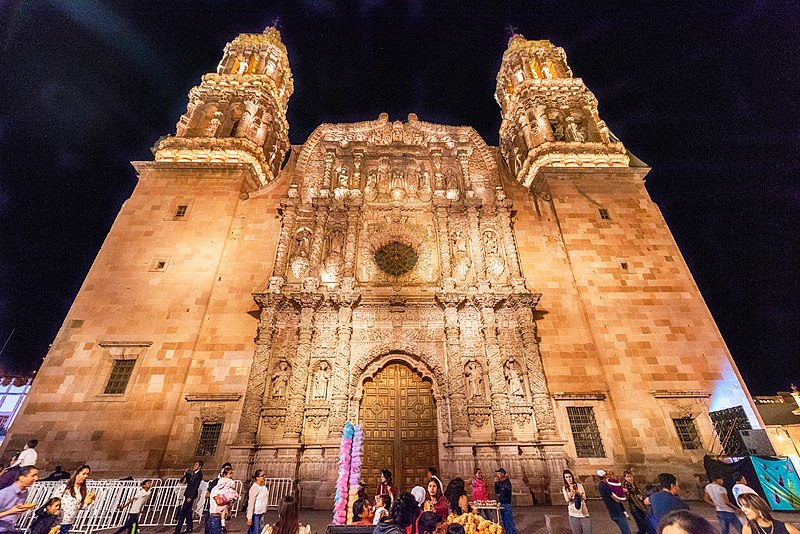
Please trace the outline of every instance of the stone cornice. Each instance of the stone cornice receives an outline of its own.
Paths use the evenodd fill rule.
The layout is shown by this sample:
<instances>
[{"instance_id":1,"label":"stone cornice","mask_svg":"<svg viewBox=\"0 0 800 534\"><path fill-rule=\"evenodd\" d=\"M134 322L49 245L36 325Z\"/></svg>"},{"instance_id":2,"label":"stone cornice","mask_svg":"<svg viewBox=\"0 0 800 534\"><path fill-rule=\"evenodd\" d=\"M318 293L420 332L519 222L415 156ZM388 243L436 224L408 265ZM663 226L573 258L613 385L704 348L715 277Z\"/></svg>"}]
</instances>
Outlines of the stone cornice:
<instances>
[{"instance_id":1,"label":"stone cornice","mask_svg":"<svg viewBox=\"0 0 800 534\"><path fill-rule=\"evenodd\" d=\"M205 393L203 394L189 394L185 395L185 400L189 402L235 402L241 399L242 395L238 393L232 393L210 394Z\"/></svg>"},{"instance_id":2,"label":"stone cornice","mask_svg":"<svg viewBox=\"0 0 800 534\"><path fill-rule=\"evenodd\" d=\"M695 390L654 390L649 393L655 398L711 398L711 393Z\"/></svg>"},{"instance_id":3,"label":"stone cornice","mask_svg":"<svg viewBox=\"0 0 800 534\"><path fill-rule=\"evenodd\" d=\"M552 396L554 400L559 401L588 400L599 401L605 401L607 397L607 393L605 391L597 390L598 391L576 392L568 392L554 393Z\"/></svg>"}]
</instances>

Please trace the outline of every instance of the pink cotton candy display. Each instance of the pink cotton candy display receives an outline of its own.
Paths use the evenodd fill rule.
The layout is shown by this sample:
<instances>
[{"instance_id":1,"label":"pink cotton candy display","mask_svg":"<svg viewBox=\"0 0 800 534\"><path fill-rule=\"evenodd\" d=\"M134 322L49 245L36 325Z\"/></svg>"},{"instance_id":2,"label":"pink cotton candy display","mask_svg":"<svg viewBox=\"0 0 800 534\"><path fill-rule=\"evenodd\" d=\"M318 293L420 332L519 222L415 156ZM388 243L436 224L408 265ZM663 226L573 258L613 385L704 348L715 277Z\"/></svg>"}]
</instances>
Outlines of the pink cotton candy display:
<instances>
[{"instance_id":1,"label":"pink cotton candy display","mask_svg":"<svg viewBox=\"0 0 800 534\"><path fill-rule=\"evenodd\" d=\"M347 522L352 523L352 505L358 497L359 484L361 476L361 463L363 439L363 427L357 424L354 428L351 456L349 479L349 492L347 508Z\"/></svg>"},{"instance_id":2,"label":"pink cotton candy display","mask_svg":"<svg viewBox=\"0 0 800 534\"><path fill-rule=\"evenodd\" d=\"M346 422L340 447L338 473L334 503L333 524L338 525L345 525L348 515L348 503L349 499L348 490L348 482L350 478L351 465L352 461L351 457L353 445L354 427L352 423Z\"/></svg>"}]
</instances>

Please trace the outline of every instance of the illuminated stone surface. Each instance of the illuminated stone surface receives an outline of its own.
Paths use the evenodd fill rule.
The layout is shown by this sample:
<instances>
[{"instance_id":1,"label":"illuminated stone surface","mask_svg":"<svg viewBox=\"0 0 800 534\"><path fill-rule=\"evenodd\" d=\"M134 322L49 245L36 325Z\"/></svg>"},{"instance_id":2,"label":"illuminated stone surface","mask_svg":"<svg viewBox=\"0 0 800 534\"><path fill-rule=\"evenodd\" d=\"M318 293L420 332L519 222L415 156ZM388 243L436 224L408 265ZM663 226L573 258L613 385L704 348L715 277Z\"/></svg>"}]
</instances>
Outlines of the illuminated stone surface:
<instances>
[{"instance_id":1,"label":"illuminated stone surface","mask_svg":"<svg viewBox=\"0 0 800 534\"><path fill-rule=\"evenodd\" d=\"M267 468L270 476L300 477L305 504L328 509L334 490L340 432L345 420L358 421L362 402L368 402L372 433L410 431L390 415L406 409L436 433L422 457L385 458L386 465L418 470L421 462L439 465L444 477L469 476L477 464L489 475L500 465L509 470L519 503L558 498L562 469L568 465L584 480L600 468L631 469L649 478L664 470L677 473L690 497L702 470L702 450L682 450L671 418L693 417L703 445L715 442L707 410L741 404L752 414L752 406L728 352L662 216L643 186L647 168L630 167L627 152L598 116L595 97L569 69L562 49L514 35L504 56L495 95L503 112L499 148L488 146L472 127L429 124L411 114L406 121L390 121L385 114L367 122L320 125L301 146L290 147L285 110L293 88L287 55L277 30L239 37L227 46L220 66L193 89L175 135L161 141L152 162L135 162L140 181L119 215L58 334L6 442L11 450L35 435L43 464L72 468L87 460L98 476L145 475L173 476L192 462L203 425L223 425L215 456L205 458L209 471L231 459L241 477L254 466ZM592 407L606 458L578 458L566 408ZM126 390L120 395L103 394L115 359L136 359ZM399 244L414 252L380 259ZM405 380L413 397L398 400Z\"/></svg>"}]
</instances>

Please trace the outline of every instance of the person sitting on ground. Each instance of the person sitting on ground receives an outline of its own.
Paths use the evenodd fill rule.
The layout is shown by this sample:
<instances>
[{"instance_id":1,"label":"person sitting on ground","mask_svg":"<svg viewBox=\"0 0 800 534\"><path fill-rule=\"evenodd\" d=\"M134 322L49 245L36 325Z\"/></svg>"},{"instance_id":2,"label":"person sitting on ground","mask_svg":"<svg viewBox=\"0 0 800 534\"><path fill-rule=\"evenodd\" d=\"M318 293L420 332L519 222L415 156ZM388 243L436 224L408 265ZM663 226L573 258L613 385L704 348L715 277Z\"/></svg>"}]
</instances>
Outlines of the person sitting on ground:
<instances>
[{"instance_id":1,"label":"person sitting on ground","mask_svg":"<svg viewBox=\"0 0 800 534\"><path fill-rule=\"evenodd\" d=\"M41 481L55 481L66 480L70 478L70 473L62 470L62 468L60 465L55 467L55 470Z\"/></svg>"},{"instance_id":2,"label":"person sitting on ground","mask_svg":"<svg viewBox=\"0 0 800 534\"><path fill-rule=\"evenodd\" d=\"M352 509L353 513L352 520L352 524L359 525L372 525L374 514L371 505L367 499L363 498L358 498L353 504Z\"/></svg>"},{"instance_id":3,"label":"person sitting on ground","mask_svg":"<svg viewBox=\"0 0 800 534\"><path fill-rule=\"evenodd\" d=\"M784 523L778 520L773 518L770 508L767 502L756 493L743 493L739 495L737 502L747 520L747 524L743 525L742 534L800 534L800 530L788 523Z\"/></svg>"},{"instance_id":4,"label":"person sitting on ground","mask_svg":"<svg viewBox=\"0 0 800 534\"><path fill-rule=\"evenodd\" d=\"M436 478L432 478L428 483L428 493L424 506L424 511L432 511L436 513L440 520L440 522L445 522L448 514L449 506L448 500L443 494L441 486Z\"/></svg>"},{"instance_id":5,"label":"person sitting on ground","mask_svg":"<svg viewBox=\"0 0 800 534\"><path fill-rule=\"evenodd\" d=\"M415 506L412 505L413 497L409 494L404 493L400 498L394 500L389 511L388 515L378 522L373 531L373 534L405 534L408 527L413 523L415 515ZM407 494L407 498L402 496Z\"/></svg>"},{"instance_id":6,"label":"person sitting on ground","mask_svg":"<svg viewBox=\"0 0 800 534\"><path fill-rule=\"evenodd\" d=\"M380 520L387 516L392 502L389 495L381 495L377 497L377 498L373 516L373 524L376 525L380 522Z\"/></svg>"},{"instance_id":7,"label":"person sitting on ground","mask_svg":"<svg viewBox=\"0 0 800 534\"><path fill-rule=\"evenodd\" d=\"M698 515L687 510L678 510L670 512L664 516L658 526L657 534L718 534L719 531L706 519Z\"/></svg>"},{"instance_id":8,"label":"person sitting on ground","mask_svg":"<svg viewBox=\"0 0 800 534\"><path fill-rule=\"evenodd\" d=\"M287 495L281 501L278 512L279 518L277 522L273 525L266 525L260 534L311 534L311 527L308 525L301 525L299 522L299 503L292 495Z\"/></svg>"},{"instance_id":9,"label":"person sitting on ground","mask_svg":"<svg viewBox=\"0 0 800 534\"><path fill-rule=\"evenodd\" d=\"M469 505L466 492L464 479L460 478L455 478L450 481L444 494L448 501L449 505L449 512L457 516L469 512Z\"/></svg>"},{"instance_id":10,"label":"person sitting on ground","mask_svg":"<svg viewBox=\"0 0 800 534\"><path fill-rule=\"evenodd\" d=\"M57 497L52 497L42 506L35 512L35 517L28 530L28 534L48 534L53 530L59 528L57 524L61 510L61 499Z\"/></svg>"}]
</instances>

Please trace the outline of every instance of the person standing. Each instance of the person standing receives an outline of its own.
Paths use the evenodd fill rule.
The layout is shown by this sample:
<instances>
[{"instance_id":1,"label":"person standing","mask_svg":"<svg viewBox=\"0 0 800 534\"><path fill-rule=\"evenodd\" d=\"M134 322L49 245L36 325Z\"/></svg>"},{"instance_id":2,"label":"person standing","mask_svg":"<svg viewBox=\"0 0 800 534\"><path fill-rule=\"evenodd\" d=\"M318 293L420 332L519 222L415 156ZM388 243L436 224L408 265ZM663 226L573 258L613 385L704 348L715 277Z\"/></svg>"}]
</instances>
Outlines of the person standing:
<instances>
[{"instance_id":1,"label":"person standing","mask_svg":"<svg viewBox=\"0 0 800 534\"><path fill-rule=\"evenodd\" d=\"M471 482L472 488L472 492L471 499L473 503L476 501L488 501L489 499L488 488L482 472L481 468L476 468ZM478 514L487 519L491 519L488 509L478 509Z\"/></svg>"},{"instance_id":2,"label":"person standing","mask_svg":"<svg viewBox=\"0 0 800 534\"><path fill-rule=\"evenodd\" d=\"M269 491L265 485L266 475L263 469L257 469L254 474L254 481L249 490L249 496L247 509L246 513L248 529L248 534L261 534L263 517L267 509Z\"/></svg>"},{"instance_id":3,"label":"person standing","mask_svg":"<svg viewBox=\"0 0 800 534\"><path fill-rule=\"evenodd\" d=\"M740 495L749 493L753 494L757 494L757 492L747 485L747 481L745 477L739 472L735 472L733 476L734 484L732 489L732 493L734 498L734 502L738 503L738 499Z\"/></svg>"},{"instance_id":4,"label":"person standing","mask_svg":"<svg viewBox=\"0 0 800 534\"><path fill-rule=\"evenodd\" d=\"M79 512L84 506L88 506L92 504L96 496L93 491L88 491L87 480L91 472L90 466L86 465L82 465L76 469L68 481L61 495L62 505L62 515L60 525L60 534L67 534L71 529L76 519Z\"/></svg>"},{"instance_id":5,"label":"person standing","mask_svg":"<svg viewBox=\"0 0 800 534\"><path fill-rule=\"evenodd\" d=\"M438 471L436 467L431 466L427 468L426 473L429 482L432 479L436 479L440 487L444 488L445 487L443 483L439 478L437 475Z\"/></svg>"},{"instance_id":6,"label":"person standing","mask_svg":"<svg viewBox=\"0 0 800 534\"><path fill-rule=\"evenodd\" d=\"M29 466L35 466L38 459L38 455L34 448L38 445L38 440L31 438L26 444L23 449L19 454L0 475L0 489L7 487L15 483L21 468Z\"/></svg>"},{"instance_id":7,"label":"person standing","mask_svg":"<svg viewBox=\"0 0 800 534\"><path fill-rule=\"evenodd\" d=\"M600 469L596 471L599 478L598 491L606 506L610 517L618 527L622 534L631 534L630 528L619 498L616 496L607 482L605 470Z\"/></svg>"},{"instance_id":8,"label":"person standing","mask_svg":"<svg viewBox=\"0 0 800 534\"><path fill-rule=\"evenodd\" d=\"M444 495L437 478L431 478L428 484L428 493L424 505L423 504L424 511L431 511L436 513L439 518L440 523L444 523L447 518L449 506L448 500Z\"/></svg>"},{"instance_id":9,"label":"person standing","mask_svg":"<svg viewBox=\"0 0 800 534\"><path fill-rule=\"evenodd\" d=\"M654 532L649 523L647 516L647 508L644 502L645 496L641 490L636 486L632 471L625 470L623 473L623 484L626 492L631 513L638 528L638 534L651 534Z\"/></svg>"},{"instance_id":10,"label":"person standing","mask_svg":"<svg viewBox=\"0 0 800 534\"><path fill-rule=\"evenodd\" d=\"M679 497L680 489L676 477L669 473L660 473L659 480L662 490L655 493L650 496L645 500L645 504L651 504L656 524L660 523L661 519L670 512L680 510L689 510L688 504Z\"/></svg>"},{"instance_id":11,"label":"person standing","mask_svg":"<svg viewBox=\"0 0 800 534\"><path fill-rule=\"evenodd\" d=\"M193 528L193 504L198 495L200 484L203 478L202 468L204 464L202 461L196 461L191 470L187 469L181 478L181 482L186 484L183 497L183 502L178 512L177 521L174 532L176 534L181 534L181 529L184 523L186 524L186 532L192 532Z\"/></svg>"},{"instance_id":12,"label":"person standing","mask_svg":"<svg viewBox=\"0 0 800 534\"><path fill-rule=\"evenodd\" d=\"M120 505L117 509L121 510L126 506L131 505L128 515L123 526L114 532L114 534L121 534L124 532L133 532L138 529L138 518L144 505L150 497L150 490L152 486L152 481L146 478L141 484L139 489L135 495L125 503Z\"/></svg>"},{"instance_id":13,"label":"person standing","mask_svg":"<svg viewBox=\"0 0 800 534\"><path fill-rule=\"evenodd\" d=\"M208 531L212 534L222 534L224 516L228 509L231 502L235 500L238 496L234 489L234 484L232 479L233 473L232 467L226 467L221 471L219 479L210 492L209 511L209 516L207 522Z\"/></svg>"},{"instance_id":14,"label":"person standing","mask_svg":"<svg viewBox=\"0 0 800 534\"><path fill-rule=\"evenodd\" d=\"M767 502L754 492L752 493L744 493L739 496L737 502L743 511L748 522L743 527L743 534L800 534L800 530L790 524L782 522L772 517L770 508Z\"/></svg>"},{"instance_id":15,"label":"person standing","mask_svg":"<svg viewBox=\"0 0 800 534\"><path fill-rule=\"evenodd\" d=\"M735 515L740 511L732 505L728 498L727 490L723 485L723 477L720 475L715 475L709 484L705 487L703 499L709 504L715 507L717 517L721 527L721 534L729 534L730 526L737 532L741 533L741 523Z\"/></svg>"},{"instance_id":16,"label":"person standing","mask_svg":"<svg viewBox=\"0 0 800 534\"><path fill-rule=\"evenodd\" d=\"M24 504L28 495L28 488L38 480L38 470L32 466L26 466L19 469L16 481L10 485L0 490L0 532L15 532L15 523L21 514L30 509L32 505L27 506Z\"/></svg>"},{"instance_id":17,"label":"person standing","mask_svg":"<svg viewBox=\"0 0 800 534\"><path fill-rule=\"evenodd\" d=\"M573 534L592 534L592 529L591 520L589 516L584 486L576 481L573 474L570 470L564 470L563 475L564 485L562 489L563 496L568 504L568 517L570 528Z\"/></svg>"},{"instance_id":18,"label":"person standing","mask_svg":"<svg viewBox=\"0 0 800 534\"><path fill-rule=\"evenodd\" d=\"M514 522L512 504L512 486L505 469L501 467L496 470L496 476L494 484L494 491L501 506L500 515L501 513L501 522L504 534L517 534L517 530Z\"/></svg>"},{"instance_id":19,"label":"person standing","mask_svg":"<svg viewBox=\"0 0 800 534\"><path fill-rule=\"evenodd\" d=\"M382 469L380 477L380 481L377 488L375 498L377 508L378 498L383 495L388 495L392 501L395 497L395 489L393 483L392 472L388 469Z\"/></svg>"}]
</instances>

